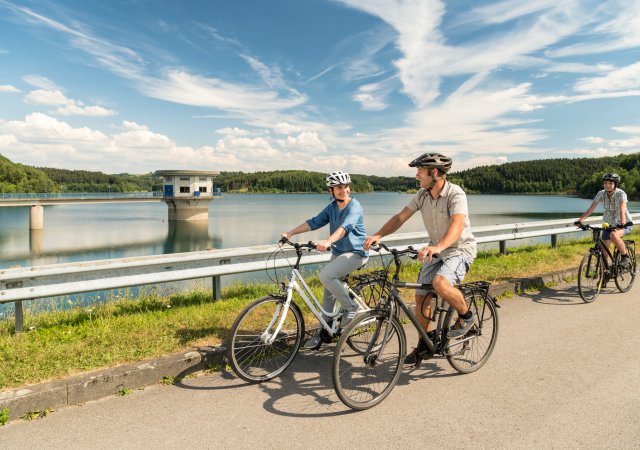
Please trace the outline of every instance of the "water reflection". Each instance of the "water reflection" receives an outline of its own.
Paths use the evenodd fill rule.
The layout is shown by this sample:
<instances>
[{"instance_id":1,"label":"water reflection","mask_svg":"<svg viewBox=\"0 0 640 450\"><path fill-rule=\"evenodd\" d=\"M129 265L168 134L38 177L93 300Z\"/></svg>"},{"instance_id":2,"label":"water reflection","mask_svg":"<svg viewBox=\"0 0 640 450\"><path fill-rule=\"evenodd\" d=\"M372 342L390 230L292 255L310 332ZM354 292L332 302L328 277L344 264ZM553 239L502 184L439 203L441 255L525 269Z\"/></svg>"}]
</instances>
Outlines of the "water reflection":
<instances>
[{"instance_id":1,"label":"water reflection","mask_svg":"<svg viewBox=\"0 0 640 450\"><path fill-rule=\"evenodd\" d=\"M30 254L33 256L37 256L42 254L44 250L44 229L29 229L29 242Z\"/></svg>"},{"instance_id":2,"label":"water reflection","mask_svg":"<svg viewBox=\"0 0 640 450\"><path fill-rule=\"evenodd\" d=\"M195 251L219 248L223 248L223 242L221 236L212 236L209 232L209 223L205 221L196 221L192 222L180 221L168 221L168 232L164 243L163 252L164 254Z\"/></svg>"}]
</instances>

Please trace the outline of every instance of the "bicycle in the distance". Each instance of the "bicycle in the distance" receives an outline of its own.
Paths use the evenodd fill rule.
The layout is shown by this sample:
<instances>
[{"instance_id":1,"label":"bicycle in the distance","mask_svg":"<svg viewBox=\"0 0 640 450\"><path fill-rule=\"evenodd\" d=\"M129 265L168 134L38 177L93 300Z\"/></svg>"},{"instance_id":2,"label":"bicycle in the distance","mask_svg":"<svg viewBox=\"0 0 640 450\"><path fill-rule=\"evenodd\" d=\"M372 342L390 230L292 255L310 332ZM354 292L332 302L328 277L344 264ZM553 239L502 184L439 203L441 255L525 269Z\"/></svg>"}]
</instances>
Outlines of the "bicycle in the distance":
<instances>
[{"instance_id":1,"label":"bicycle in the distance","mask_svg":"<svg viewBox=\"0 0 640 450\"><path fill-rule=\"evenodd\" d=\"M497 301L489 294L489 283L482 281L465 283L456 286L462 292L474 319L474 325L465 335L457 339L448 339L447 333L458 317L457 312L439 297L431 284L408 283L399 280L403 255L415 256L420 252L410 247L403 250L390 249L382 243L373 249L384 249L393 256L385 266L386 275L391 275L390 265L395 264L395 270L391 278L385 277L387 288L383 290L386 296L380 299L379 306L357 317L343 330L335 350L332 374L335 391L342 402L351 408L358 410L368 409L380 403L392 390L398 381L403 367L406 350L406 334L400 319L401 311L405 314L427 346L427 350L419 356L419 360L436 355L443 355L455 370L461 373L471 373L483 366L489 358L495 346L498 333ZM399 288L424 289L433 295L431 313L428 319L435 324L435 329L426 334L415 315L402 299Z\"/></svg>"},{"instance_id":2,"label":"bicycle in the distance","mask_svg":"<svg viewBox=\"0 0 640 450\"><path fill-rule=\"evenodd\" d=\"M578 292L583 301L589 303L595 300L604 286L612 279L620 292L626 292L630 290L636 276L637 264L635 250L635 241L628 239L623 239L629 258L629 263L625 268L620 265L621 255L615 244L613 254L601 238L602 231L610 228L606 223L601 227L593 226L577 221L573 224L585 231L592 230L592 237L594 244L587 252L581 261L578 273ZM631 223L615 227L622 228L632 225Z\"/></svg>"},{"instance_id":3,"label":"bicycle in the distance","mask_svg":"<svg viewBox=\"0 0 640 450\"><path fill-rule=\"evenodd\" d=\"M292 246L296 253L296 261L291 267L291 274L287 283L275 281L280 291L253 301L239 314L231 328L227 343L227 358L234 372L241 378L249 382L261 382L269 380L279 375L287 369L297 354L305 334L305 323L302 311L294 299L297 298L306 304L310 311L318 320L322 329L322 340L329 343L340 335L340 319L343 313L337 301L335 311L326 311L313 293L299 270L303 252L315 250L316 246L313 242L303 243L295 243L283 237L278 243L278 248L269 258L273 258L274 262L284 246ZM368 311L383 296L384 283L380 278L382 272L370 272L356 275L351 275L345 280L350 297L359 305L359 311Z\"/></svg>"}]
</instances>

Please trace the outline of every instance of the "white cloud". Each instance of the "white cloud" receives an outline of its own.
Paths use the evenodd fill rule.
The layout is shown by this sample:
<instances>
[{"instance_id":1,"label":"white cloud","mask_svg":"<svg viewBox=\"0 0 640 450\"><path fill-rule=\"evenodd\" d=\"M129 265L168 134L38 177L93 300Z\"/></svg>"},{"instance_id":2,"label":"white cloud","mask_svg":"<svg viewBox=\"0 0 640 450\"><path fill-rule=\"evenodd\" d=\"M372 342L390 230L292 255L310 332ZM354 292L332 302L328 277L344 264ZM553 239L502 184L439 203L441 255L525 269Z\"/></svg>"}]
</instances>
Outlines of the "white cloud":
<instances>
[{"instance_id":1,"label":"white cloud","mask_svg":"<svg viewBox=\"0 0 640 450\"><path fill-rule=\"evenodd\" d=\"M640 126L635 126L615 126L610 129L631 136L621 139L607 139L600 137L586 137L581 139L586 143L598 145L597 149L595 149L599 154L606 149L609 153L609 155L613 153L632 152L640 151Z\"/></svg>"},{"instance_id":2,"label":"white cloud","mask_svg":"<svg viewBox=\"0 0 640 450\"><path fill-rule=\"evenodd\" d=\"M9 146L14 144L18 142L15 136L10 134L0 134L0 148L8 148Z\"/></svg>"},{"instance_id":3,"label":"white cloud","mask_svg":"<svg viewBox=\"0 0 640 450\"><path fill-rule=\"evenodd\" d=\"M224 128L216 130L216 133L221 134L235 136L245 136L249 135L254 134L254 133L248 130L239 128L237 127L226 127L228 128Z\"/></svg>"},{"instance_id":4,"label":"white cloud","mask_svg":"<svg viewBox=\"0 0 640 450\"><path fill-rule=\"evenodd\" d=\"M486 5L473 8L471 12L463 15L455 22L458 26L478 21L484 24L499 24L518 19L528 15L551 9L557 5L557 0L538 0L534 2L523 2L519 0L505 0Z\"/></svg>"},{"instance_id":5,"label":"white cloud","mask_svg":"<svg viewBox=\"0 0 640 450\"><path fill-rule=\"evenodd\" d=\"M640 61L628 66L612 71L605 75L600 77L584 78L577 82L574 89L579 92L585 92L593 94L629 90L640 89Z\"/></svg>"},{"instance_id":6,"label":"white cloud","mask_svg":"<svg viewBox=\"0 0 640 450\"><path fill-rule=\"evenodd\" d=\"M0 85L0 93L17 93L21 92L19 89L11 85Z\"/></svg>"},{"instance_id":7,"label":"white cloud","mask_svg":"<svg viewBox=\"0 0 640 450\"><path fill-rule=\"evenodd\" d=\"M106 137L102 132L98 131L92 130L87 127L74 128L67 123L41 113L31 113L25 117L25 121L6 121L0 124L0 129L4 132L12 134L18 138L21 142L47 142L51 143L56 141L65 142L69 142L92 143L97 144L106 142Z\"/></svg>"},{"instance_id":8,"label":"white cloud","mask_svg":"<svg viewBox=\"0 0 640 450\"><path fill-rule=\"evenodd\" d=\"M38 75L26 75L22 77L23 81L35 87L45 90L56 90L60 88L52 81L45 77Z\"/></svg>"},{"instance_id":9,"label":"white cloud","mask_svg":"<svg viewBox=\"0 0 640 450\"><path fill-rule=\"evenodd\" d=\"M583 141L590 144L601 144L605 142L605 139L601 137L598 137L591 136L580 139Z\"/></svg>"},{"instance_id":10,"label":"white cloud","mask_svg":"<svg viewBox=\"0 0 640 450\"><path fill-rule=\"evenodd\" d=\"M640 126L614 126L616 127L612 127L612 129L618 132L628 134L635 134L640 135Z\"/></svg>"},{"instance_id":11,"label":"white cloud","mask_svg":"<svg viewBox=\"0 0 640 450\"><path fill-rule=\"evenodd\" d=\"M458 162L454 161L454 165L452 167L452 171L460 171L473 168L480 167L480 166L499 165L508 162L508 158L505 156L478 156L462 161Z\"/></svg>"},{"instance_id":12,"label":"white cloud","mask_svg":"<svg viewBox=\"0 0 640 450\"><path fill-rule=\"evenodd\" d=\"M565 46L548 52L550 57L562 57L595 54L640 47L640 3L634 0L610 1L597 2L590 9L591 21L596 24L591 31L593 38L580 43ZM585 9L589 8L587 4Z\"/></svg>"},{"instance_id":13,"label":"white cloud","mask_svg":"<svg viewBox=\"0 0 640 450\"><path fill-rule=\"evenodd\" d=\"M387 92L381 92L380 85L376 83L364 85L359 87L357 92L352 97L353 100L360 103L363 110L372 111L379 111L384 110L387 106L384 100Z\"/></svg>"},{"instance_id":14,"label":"white cloud","mask_svg":"<svg viewBox=\"0 0 640 450\"><path fill-rule=\"evenodd\" d=\"M279 134L292 134L301 132L304 129L299 125L286 122L279 122L272 127L274 133Z\"/></svg>"},{"instance_id":15,"label":"white cloud","mask_svg":"<svg viewBox=\"0 0 640 450\"><path fill-rule=\"evenodd\" d=\"M219 79L202 77L181 71L170 71L165 78L152 80L148 80L139 87L148 96L177 103L195 106L210 107L231 111L244 111L252 113L258 110L280 110L298 106L305 102L306 98L300 95L293 95L286 98L281 98L277 91L262 90L249 85L242 85L235 83L229 83Z\"/></svg>"},{"instance_id":16,"label":"white cloud","mask_svg":"<svg viewBox=\"0 0 640 450\"><path fill-rule=\"evenodd\" d=\"M38 90L30 91L24 98L25 103L32 105L40 105L58 107L52 112L66 116L75 115L82 116L103 117L115 115L115 111L104 108L100 106L86 106L83 102L67 98L60 90L46 90L40 89Z\"/></svg>"}]
</instances>

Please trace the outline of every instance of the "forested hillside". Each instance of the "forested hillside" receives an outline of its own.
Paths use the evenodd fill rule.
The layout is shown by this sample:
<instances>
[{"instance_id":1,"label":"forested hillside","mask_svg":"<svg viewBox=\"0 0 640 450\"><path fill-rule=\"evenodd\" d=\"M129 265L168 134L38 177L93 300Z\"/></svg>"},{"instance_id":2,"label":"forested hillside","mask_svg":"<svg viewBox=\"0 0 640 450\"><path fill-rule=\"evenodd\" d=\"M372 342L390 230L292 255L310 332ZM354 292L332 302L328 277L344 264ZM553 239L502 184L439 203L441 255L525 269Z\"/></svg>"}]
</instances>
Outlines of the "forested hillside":
<instances>
[{"instance_id":1,"label":"forested hillside","mask_svg":"<svg viewBox=\"0 0 640 450\"><path fill-rule=\"evenodd\" d=\"M33 167L14 163L0 154L0 193L46 192L58 192L57 184L49 178L46 173Z\"/></svg>"},{"instance_id":2,"label":"forested hillside","mask_svg":"<svg viewBox=\"0 0 640 450\"><path fill-rule=\"evenodd\" d=\"M622 178L621 188L626 191L630 199L640 199L640 153L599 158L559 159L534 160L479 167L451 174L450 179L464 187L469 192L488 194L518 193L522 194L537 193L556 193L577 194L583 197L593 197L602 186L601 176L606 172L617 172Z\"/></svg>"},{"instance_id":3,"label":"forested hillside","mask_svg":"<svg viewBox=\"0 0 640 450\"><path fill-rule=\"evenodd\" d=\"M79 170L71 170L44 167L42 168L37 168L49 176L48 177L56 183L60 192L124 192L151 191L155 183L156 190L160 190L161 177L150 174L137 175L123 174L113 174L111 175L98 172Z\"/></svg>"},{"instance_id":4,"label":"forested hillside","mask_svg":"<svg viewBox=\"0 0 640 450\"><path fill-rule=\"evenodd\" d=\"M322 192L326 191L326 173L295 170L282 171L247 173L237 172L222 172L213 182L225 192ZM360 192L369 192L374 190L374 186L369 181L369 177L351 174L353 191Z\"/></svg>"},{"instance_id":5,"label":"forested hillside","mask_svg":"<svg viewBox=\"0 0 640 450\"><path fill-rule=\"evenodd\" d=\"M640 153L600 158L552 159L517 162L479 167L449 174L449 180L463 186L468 193L495 194L539 194L543 193L562 194L575 194L591 199L602 186L601 177L604 172L615 172L622 176L622 186L631 200L640 200ZM0 155L0 193L43 192L121 192L161 190L161 177L151 173L142 175L120 174L105 174L101 172L47 168L38 168L14 163ZM287 192L322 192L326 190L324 173L299 170L248 173L238 172L223 172L214 179L214 184L224 192L282 193ZM417 188L413 169L407 167L407 176L397 177L386 177L352 174L352 187L355 192L392 191L406 192Z\"/></svg>"}]
</instances>

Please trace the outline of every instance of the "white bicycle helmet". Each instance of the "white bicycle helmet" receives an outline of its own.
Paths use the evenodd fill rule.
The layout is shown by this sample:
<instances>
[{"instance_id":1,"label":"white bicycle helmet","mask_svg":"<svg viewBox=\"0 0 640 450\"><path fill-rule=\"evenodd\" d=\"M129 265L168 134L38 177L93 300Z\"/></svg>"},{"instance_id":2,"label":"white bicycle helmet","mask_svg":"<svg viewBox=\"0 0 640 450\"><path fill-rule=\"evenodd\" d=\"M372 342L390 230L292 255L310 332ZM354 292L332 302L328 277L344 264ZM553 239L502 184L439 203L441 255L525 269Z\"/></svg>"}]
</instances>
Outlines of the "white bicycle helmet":
<instances>
[{"instance_id":1,"label":"white bicycle helmet","mask_svg":"<svg viewBox=\"0 0 640 450\"><path fill-rule=\"evenodd\" d=\"M351 183L351 179L349 174L345 172L341 171L334 171L326 177L326 185L329 187L334 187L340 185L347 185Z\"/></svg>"}]
</instances>

